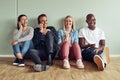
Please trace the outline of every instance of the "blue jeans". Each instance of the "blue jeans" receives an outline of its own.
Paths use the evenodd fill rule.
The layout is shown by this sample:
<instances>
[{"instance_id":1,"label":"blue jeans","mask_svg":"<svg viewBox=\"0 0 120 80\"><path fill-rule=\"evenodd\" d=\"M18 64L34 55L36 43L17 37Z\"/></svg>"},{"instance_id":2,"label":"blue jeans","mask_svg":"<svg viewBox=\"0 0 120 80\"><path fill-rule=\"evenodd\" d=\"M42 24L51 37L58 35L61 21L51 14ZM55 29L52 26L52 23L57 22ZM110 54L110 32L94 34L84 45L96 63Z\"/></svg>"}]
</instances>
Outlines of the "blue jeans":
<instances>
[{"instance_id":1,"label":"blue jeans","mask_svg":"<svg viewBox=\"0 0 120 80\"><path fill-rule=\"evenodd\" d=\"M22 53L20 54L25 55L29 49L33 47L32 41L30 40L22 42L22 46L21 43L19 43L13 46L14 55L18 54L16 53Z\"/></svg>"}]
</instances>

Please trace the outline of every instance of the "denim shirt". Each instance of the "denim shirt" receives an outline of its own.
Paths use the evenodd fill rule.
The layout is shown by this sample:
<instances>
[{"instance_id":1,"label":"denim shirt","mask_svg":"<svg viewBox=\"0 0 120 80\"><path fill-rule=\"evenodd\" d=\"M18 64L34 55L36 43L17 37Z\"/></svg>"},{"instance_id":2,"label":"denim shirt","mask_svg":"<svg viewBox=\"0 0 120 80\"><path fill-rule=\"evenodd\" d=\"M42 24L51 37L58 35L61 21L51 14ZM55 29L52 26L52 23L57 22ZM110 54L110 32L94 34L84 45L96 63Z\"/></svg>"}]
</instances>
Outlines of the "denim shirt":
<instances>
[{"instance_id":1,"label":"denim shirt","mask_svg":"<svg viewBox=\"0 0 120 80\"><path fill-rule=\"evenodd\" d=\"M79 43L78 42L78 31L73 29L72 29L70 33L71 37L71 40L72 44L75 42ZM66 33L67 32L63 29L62 29L58 31L58 44L60 44L61 43L63 38Z\"/></svg>"}]
</instances>

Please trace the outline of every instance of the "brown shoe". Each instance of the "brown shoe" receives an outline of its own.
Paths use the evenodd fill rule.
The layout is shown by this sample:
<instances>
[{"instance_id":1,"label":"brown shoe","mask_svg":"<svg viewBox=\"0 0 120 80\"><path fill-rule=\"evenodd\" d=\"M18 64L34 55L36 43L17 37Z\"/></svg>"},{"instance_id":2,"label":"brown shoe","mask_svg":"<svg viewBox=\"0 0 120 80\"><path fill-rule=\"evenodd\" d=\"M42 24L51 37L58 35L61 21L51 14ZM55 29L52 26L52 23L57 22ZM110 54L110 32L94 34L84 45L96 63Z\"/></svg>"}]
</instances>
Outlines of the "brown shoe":
<instances>
[{"instance_id":1,"label":"brown shoe","mask_svg":"<svg viewBox=\"0 0 120 80\"><path fill-rule=\"evenodd\" d=\"M95 55L94 58L94 62L95 62L97 66L99 71L105 70L104 69L104 63L102 59L99 55Z\"/></svg>"}]
</instances>

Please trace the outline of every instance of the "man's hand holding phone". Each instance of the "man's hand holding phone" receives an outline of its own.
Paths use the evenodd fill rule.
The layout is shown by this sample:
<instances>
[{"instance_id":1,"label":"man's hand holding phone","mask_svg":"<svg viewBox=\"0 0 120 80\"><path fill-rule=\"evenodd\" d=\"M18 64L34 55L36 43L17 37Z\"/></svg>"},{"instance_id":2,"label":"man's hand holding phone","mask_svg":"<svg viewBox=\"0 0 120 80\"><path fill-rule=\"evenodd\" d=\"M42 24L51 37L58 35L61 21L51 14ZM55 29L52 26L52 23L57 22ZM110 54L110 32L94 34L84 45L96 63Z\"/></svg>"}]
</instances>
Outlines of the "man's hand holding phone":
<instances>
[{"instance_id":1,"label":"man's hand holding phone","mask_svg":"<svg viewBox=\"0 0 120 80\"><path fill-rule=\"evenodd\" d=\"M40 32L45 35L46 35L47 32L51 30L50 29L46 29L46 26L44 29L44 25L41 23L39 24Z\"/></svg>"},{"instance_id":2,"label":"man's hand holding phone","mask_svg":"<svg viewBox=\"0 0 120 80\"><path fill-rule=\"evenodd\" d=\"M40 32L44 31L43 30L43 24L41 23L39 24Z\"/></svg>"}]
</instances>

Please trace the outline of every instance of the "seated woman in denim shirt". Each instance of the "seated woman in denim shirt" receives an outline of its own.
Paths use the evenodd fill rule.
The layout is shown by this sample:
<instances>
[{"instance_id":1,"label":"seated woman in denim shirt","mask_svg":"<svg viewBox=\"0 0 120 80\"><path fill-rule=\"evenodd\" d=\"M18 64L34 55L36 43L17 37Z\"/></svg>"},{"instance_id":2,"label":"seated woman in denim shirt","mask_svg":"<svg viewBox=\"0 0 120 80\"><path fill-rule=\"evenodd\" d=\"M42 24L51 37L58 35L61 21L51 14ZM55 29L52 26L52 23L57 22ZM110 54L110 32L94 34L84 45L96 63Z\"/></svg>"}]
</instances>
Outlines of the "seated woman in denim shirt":
<instances>
[{"instance_id":1,"label":"seated woman in denim shirt","mask_svg":"<svg viewBox=\"0 0 120 80\"><path fill-rule=\"evenodd\" d=\"M76 59L76 66L79 68L84 68L84 66L82 62L81 50L78 43L78 32L79 31L75 30L75 26L73 20L71 16L66 16L64 20L64 26L63 24L64 29L59 30L58 36L59 34L58 39L58 43L60 46L60 56L63 60L63 67L68 69L69 67L70 69L69 59Z\"/></svg>"}]
</instances>

